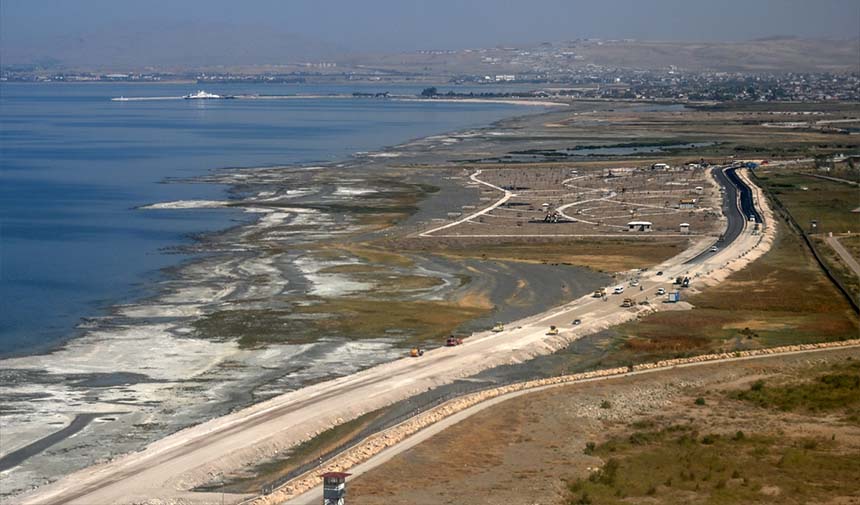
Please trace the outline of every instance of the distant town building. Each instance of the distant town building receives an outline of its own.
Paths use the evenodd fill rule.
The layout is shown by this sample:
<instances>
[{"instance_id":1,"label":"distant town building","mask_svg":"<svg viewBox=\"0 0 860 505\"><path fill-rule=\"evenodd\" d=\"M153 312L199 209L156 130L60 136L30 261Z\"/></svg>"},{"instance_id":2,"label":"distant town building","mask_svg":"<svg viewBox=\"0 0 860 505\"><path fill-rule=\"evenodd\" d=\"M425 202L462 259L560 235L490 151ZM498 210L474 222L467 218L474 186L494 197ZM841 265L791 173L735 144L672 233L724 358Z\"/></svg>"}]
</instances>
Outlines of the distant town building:
<instances>
[{"instance_id":1,"label":"distant town building","mask_svg":"<svg viewBox=\"0 0 860 505\"><path fill-rule=\"evenodd\" d=\"M689 234L690 232L690 224L688 223L682 223L678 226L680 226L680 233L685 234Z\"/></svg>"},{"instance_id":2,"label":"distant town building","mask_svg":"<svg viewBox=\"0 0 860 505\"><path fill-rule=\"evenodd\" d=\"M686 199L681 199L679 202L678 208L681 209L691 209L695 208L697 200L693 198L688 198Z\"/></svg>"}]
</instances>

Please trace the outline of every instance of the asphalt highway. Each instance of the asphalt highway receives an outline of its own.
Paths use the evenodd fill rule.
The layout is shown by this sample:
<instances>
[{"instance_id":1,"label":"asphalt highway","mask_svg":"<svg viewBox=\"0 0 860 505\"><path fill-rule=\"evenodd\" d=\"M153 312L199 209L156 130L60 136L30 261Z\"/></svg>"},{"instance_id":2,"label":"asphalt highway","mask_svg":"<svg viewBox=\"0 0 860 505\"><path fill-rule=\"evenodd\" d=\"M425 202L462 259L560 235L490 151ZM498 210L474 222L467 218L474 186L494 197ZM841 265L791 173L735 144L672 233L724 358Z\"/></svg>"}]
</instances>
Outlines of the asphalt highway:
<instances>
[{"instance_id":1,"label":"asphalt highway","mask_svg":"<svg viewBox=\"0 0 860 505\"><path fill-rule=\"evenodd\" d=\"M762 222L760 214L755 208L751 190L740 179L735 172L736 168L719 166L712 169L712 174L724 191L722 209L727 221L726 229L722 236L714 245L719 248L723 248L729 245L738 238L744 229L748 216L753 215L758 223ZM716 253L708 249L684 263L691 264L699 263Z\"/></svg>"}]
</instances>

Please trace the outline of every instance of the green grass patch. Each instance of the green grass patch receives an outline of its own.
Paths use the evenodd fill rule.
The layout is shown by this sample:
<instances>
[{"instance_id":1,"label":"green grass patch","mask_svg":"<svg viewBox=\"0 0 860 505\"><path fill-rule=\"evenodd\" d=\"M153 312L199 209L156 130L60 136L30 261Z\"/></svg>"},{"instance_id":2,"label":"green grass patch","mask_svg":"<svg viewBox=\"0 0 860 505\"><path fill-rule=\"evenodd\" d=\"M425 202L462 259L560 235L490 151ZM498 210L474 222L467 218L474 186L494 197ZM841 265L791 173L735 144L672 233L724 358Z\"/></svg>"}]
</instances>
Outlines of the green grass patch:
<instances>
[{"instance_id":1,"label":"green grass patch","mask_svg":"<svg viewBox=\"0 0 860 505\"><path fill-rule=\"evenodd\" d=\"M590 452L606 461L600 469L589 476L569 483L568 504L620 504L643 501L662 504L689 503L723 504L756 503L780 503L801 504L856 492L856 476L860 470L860 459L856 455L837 452L829 440L791 438L759 435L707 433L701 435L694 426L685 425L615 437L600 445L592 446Z\"/></svg>"},{"instance_id":2,"label":"green grass patch","mask_svg":"<svg viewBox=\"0 0 860 505\"><path fill-rule=\"evenodd\" d=\"M860 363L853 363L805 381L780 384L771 384L766 381L755 381L748 390L731 392L730 397L752 403L760 407L790 411L818 412L850 409L860 405Z\"/></svg>"},{"instance_id":3,"label":"green grass patch","mask_svg":"<svg viewBox=\"0 0 860 505\"><path fill-rule=\"evenodd\" d=\"M850 212L860 206L860 187L811 177L804 175L815 171L794 169L778 168L756 171L757 181L762 185L787 208L797 222L809 232L822 233L832 232L839 233L860 231L857 214ZM817 226L813 231L810 225L812 220L817 220Z\"/></svg>"},{"instance_id":4,"label":"green grass patch","mask_svg":"<svg viewBox=\"0 0 860 505\"><path fill-rule=\"evenodd\" d=\"M845 300L823 273L799 237L779 222L778 234L772 249L761 258L717 285L685 298L696 307L692 310L659 312L620 326L613 330L620 338L604 358L602 364L608 366L686 356L716 351L730 351L790 344L856 338L860 322Z\"/></svg>"}]
</instances>

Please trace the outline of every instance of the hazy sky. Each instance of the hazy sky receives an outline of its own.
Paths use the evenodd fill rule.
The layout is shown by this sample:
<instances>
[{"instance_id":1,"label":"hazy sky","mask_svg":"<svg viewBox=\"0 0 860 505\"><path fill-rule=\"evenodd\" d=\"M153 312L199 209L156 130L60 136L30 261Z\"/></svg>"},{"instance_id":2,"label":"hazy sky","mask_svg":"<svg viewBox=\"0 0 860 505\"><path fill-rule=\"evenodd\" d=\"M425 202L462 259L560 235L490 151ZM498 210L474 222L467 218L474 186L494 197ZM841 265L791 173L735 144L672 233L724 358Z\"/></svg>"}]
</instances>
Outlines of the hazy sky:
<instances>
[{"instance_id":1,"label":"hazy sky","mask_svg":"<svg viewBox=\"0 0 860 505\"><path fill-rule=\"evenodd\" d=\"M306 42L359 52L471 47L555 41L583 37L705 41L720 40L742 40L779 35L806 37L855 38L860 30L860 1L854 0L525 0L189 0L0 0L0 42L6 53L35 48L41 53L51 52L59 37L106 37L131 31L156 34L172 26L223 27L231 24L234 36L253 37L256 31L293 34Z\"/></svg>"}]
</instances>

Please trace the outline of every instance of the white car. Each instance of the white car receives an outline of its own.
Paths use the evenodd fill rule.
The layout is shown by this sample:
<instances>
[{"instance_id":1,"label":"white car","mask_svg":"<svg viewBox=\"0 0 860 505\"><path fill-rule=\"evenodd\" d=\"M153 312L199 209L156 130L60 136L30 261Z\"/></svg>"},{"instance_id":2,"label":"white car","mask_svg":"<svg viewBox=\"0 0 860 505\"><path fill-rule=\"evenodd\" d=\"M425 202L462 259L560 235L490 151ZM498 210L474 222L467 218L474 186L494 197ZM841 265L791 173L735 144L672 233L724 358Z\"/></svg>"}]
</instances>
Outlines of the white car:
<instances>
[{"instance_id":1,"label":"white car","mask_svg":"<svg viewBox=\"0 0 860 505\"><path fill-rule=\"evenodd\" d=\"M716 252L718 251L718 247L717 246L713 246L708 250L711 252Z\"/></svg>"},{"instance_id":2,"label":"white car","mask_svg":"<svg viewBox=\"0 0 860 505\"><path fill-rule=\"evenodd\" d=\"M630 282L630 286L632 287L636 287L639 286L639 282L636 280L634 280Z\"/></svg>"},{"instance_id":3,"label":"white car","mask_svg":"<svg viewBox=\"0 0 860 505\"><path fill-rule=\"evenodd\" d=\"M658 294L656 295L665 295L666 292L664 288L660 287L662 288L658 288L656 293Z\"/></svg>"},{"instance_id":4,"label":"white car","mask_svg":"<svg viewBox=\"0 0 860 505\"><path fill-rule=\"evenodd\" d=\"M618 286L613 289L613 294L622 294L624 291L624 286Z\"/></svg>"}]
</instances>

